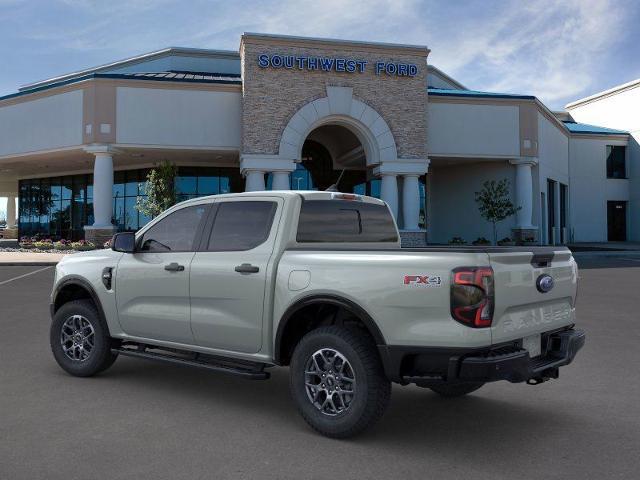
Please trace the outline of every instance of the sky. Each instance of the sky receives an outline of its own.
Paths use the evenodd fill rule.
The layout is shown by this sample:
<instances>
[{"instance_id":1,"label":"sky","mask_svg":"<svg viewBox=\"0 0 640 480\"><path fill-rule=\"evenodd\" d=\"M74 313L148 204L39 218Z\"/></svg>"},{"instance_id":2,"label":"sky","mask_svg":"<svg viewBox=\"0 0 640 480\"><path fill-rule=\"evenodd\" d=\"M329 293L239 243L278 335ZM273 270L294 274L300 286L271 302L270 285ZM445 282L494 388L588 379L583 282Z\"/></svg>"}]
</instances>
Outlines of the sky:
<instances>
[{"instance_id":1,"label":"sky","mask_svg":"<svg viewBox=\"0 0 640 480\"><path fill-rule=\"evenodd\" d=\"M568 102L640 77L640 2L636 0L529 0L502 1L438 0L431 1L403 0L226 1L208 0L0 0L0 95L15 92L20 85L170 46L178 46L238 50L240 36L244 31L426 45L432 50L427 60L471 89L535 95L551 109L560 109ZM5 203L0 199L0 212Z\"/></svg>"}]
</instances>

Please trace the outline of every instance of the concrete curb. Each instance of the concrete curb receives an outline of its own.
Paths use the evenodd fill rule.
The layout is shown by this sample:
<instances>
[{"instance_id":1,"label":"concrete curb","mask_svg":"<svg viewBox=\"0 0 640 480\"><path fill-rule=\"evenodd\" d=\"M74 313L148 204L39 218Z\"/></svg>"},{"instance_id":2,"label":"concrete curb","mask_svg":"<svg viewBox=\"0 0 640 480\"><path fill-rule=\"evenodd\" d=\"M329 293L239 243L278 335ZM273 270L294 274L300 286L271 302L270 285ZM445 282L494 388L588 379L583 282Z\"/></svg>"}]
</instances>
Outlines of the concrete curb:
<instances>
[{"instance_id":1,"label":"concrete curb","mask_svg":"<svg viewBox=\"0 0 640 480\"><path fill-rule=\"evenodd\" d=\"M42 261L44 262L0 262L0 267L5 266L53 266L58 265L56 264L60 262L54 261L46 262Z\"/></svg>"},{"instance_id":2,"label":"concrete curb","mask_svg":"<svg viewBox=\"0 0 640 480\"><path fill-rule=\"evenodd\" d=\"M640 256L640 251L636 250L627 250L623 251L617 250L619 251L586 251L572 252L574 257L586 257L590 256L595 257L606 257L608 256L613 257L636 256Z\"/></svg>"}]
</instances>

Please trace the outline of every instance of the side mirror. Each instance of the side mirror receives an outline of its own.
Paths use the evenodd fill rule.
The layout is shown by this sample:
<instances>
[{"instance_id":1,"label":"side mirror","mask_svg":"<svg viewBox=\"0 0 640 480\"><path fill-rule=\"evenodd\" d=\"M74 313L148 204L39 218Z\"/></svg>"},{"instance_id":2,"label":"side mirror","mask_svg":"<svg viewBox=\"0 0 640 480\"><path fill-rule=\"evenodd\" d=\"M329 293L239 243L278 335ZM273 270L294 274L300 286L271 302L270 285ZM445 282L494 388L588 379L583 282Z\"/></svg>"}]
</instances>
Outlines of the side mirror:
<instances>
[{"instance_id":1,"label":"side mirror","mask_svg":"<svg viewBox=\"0 0 640 480\"><path fill-rule=\"evenodd\" d=\"M111 242L112 250L119 252L126 253L134 253L136 244L135 233L133 232L122 232L114 235Z\"/></svg>"}]
</instances>

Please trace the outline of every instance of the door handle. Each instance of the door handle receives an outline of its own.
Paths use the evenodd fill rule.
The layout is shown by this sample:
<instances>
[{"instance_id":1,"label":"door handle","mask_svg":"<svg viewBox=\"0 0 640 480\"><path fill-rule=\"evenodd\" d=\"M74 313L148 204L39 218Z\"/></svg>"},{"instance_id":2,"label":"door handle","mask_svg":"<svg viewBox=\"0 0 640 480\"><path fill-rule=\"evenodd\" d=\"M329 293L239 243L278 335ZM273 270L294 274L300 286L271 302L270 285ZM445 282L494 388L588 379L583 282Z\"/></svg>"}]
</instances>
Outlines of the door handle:
<instances>
[{"instance_id":1,"label":"door handle","mask_svg":"<svg viewBox=\"0 0 640 480\"><path fill-rule=\"evenodd\" d=\"M186 268L182 265L178 265L180 264L174 262L169 264L165 265L164 269L167 271L171 271L175 272L184 271L185 269Z\"/></svg>"},{"instance_id":2,"label":"door handle","mask_svg":"<svg viewBox=\"0 0 640 480\"><path fill-rule=\"evenodd\" d=\"M235 267L235 271L241 273L258 273L259 271L259 267L252 265L248 263L244 263Z\"/></svg>"}]
</instances>

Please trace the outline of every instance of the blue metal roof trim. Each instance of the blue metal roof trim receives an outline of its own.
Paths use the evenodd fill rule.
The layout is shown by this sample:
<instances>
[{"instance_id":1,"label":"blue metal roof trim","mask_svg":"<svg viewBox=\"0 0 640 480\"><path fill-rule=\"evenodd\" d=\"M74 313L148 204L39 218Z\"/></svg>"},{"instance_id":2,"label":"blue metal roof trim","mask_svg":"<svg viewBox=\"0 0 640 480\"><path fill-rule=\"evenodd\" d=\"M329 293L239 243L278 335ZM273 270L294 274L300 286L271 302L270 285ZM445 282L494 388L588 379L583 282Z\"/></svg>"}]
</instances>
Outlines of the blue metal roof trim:
<instances>
[{"instance_id":1,"label":"blue metal roof trim","mask_svg":"<svg viewBox=\"0 0 640 480\"><path fill-rule=\"evenodd\" d=\"M582 134L594 134L617 135L628 135L629 132L621 130L617 130L593 125L574 122L568 121L563 121L564 125L568 128L571 133Z\"/></svg>"},{"instance_id":2,"label":"blue metal roof trim","mask_svg":"<svg viewBox=\"0 0 640 480\"><path fill-rule=\"evenodd\" d=\"M469 90L444 89L434 88L428 88L427 90L429 95L444 96L472 97L479 98L502 98L535 100L536 96L528 95L514 94L504 93L488 92Z\"/></svg>"},{"instance_id":3,"label":"blue metal roof trim","mask_svg":"<svg viewBox=\"0 0 640 480\"><path fill-rule=\"evenodd\" d=\"M45 91L54 88L68 85L92 79L100 78L142 80L165 82L199 83L210 84L233 84L242 85L241 79L230 74L223 77L206 79L166 77L162 77L154 76L161 72L149 74L120 74L94 73L75 78L46 85L0 97L0 101L23 96L42 91ZM165 72L170 74L171 72Z\"/></svg>"}]
</instances>

